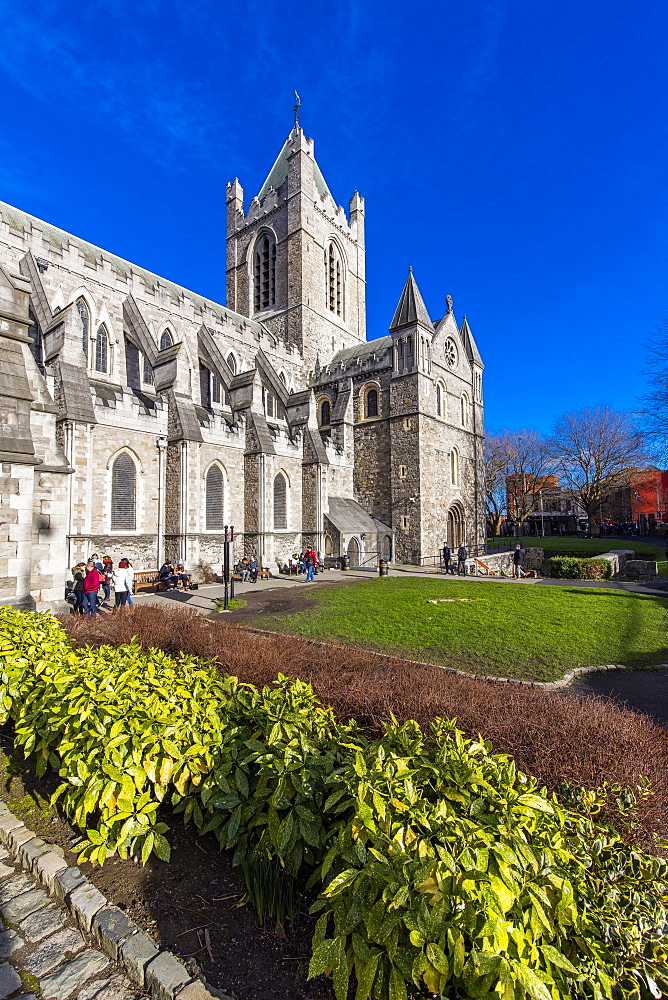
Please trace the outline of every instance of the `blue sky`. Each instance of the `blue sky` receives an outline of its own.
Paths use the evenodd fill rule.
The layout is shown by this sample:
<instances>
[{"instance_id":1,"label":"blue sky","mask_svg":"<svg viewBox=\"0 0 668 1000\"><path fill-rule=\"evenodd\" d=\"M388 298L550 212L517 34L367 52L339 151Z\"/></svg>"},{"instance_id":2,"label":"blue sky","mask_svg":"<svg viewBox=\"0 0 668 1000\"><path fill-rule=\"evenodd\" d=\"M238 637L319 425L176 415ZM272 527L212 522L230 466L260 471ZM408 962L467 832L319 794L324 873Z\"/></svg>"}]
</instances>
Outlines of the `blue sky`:
<instances>
[{"instance_id":1,"label":"blue sky","mask_svg":"<svg viewBox=\"0 0 668 1000\"><path fill-rule=\"evenodd\" d=\"M224 301L225 183L237 174L249 199L256 193L291 127L294 88L302 95L302 126L316 140L316 156L334 195L345 207L355 188L367 198L368 336L384 336L411 264L431 315L439 318L451 293L459 319L466 312L487 367L485 393L488 428L533 426L546 431L562 412L600 403L633 410L644 387L644 343L668 313L667 78L668 4L663 0L481 0L408 3L349 0L301 3L145 0L23 3L0 0L0 198L218 301Z\"/></svg>"}]
</instances>

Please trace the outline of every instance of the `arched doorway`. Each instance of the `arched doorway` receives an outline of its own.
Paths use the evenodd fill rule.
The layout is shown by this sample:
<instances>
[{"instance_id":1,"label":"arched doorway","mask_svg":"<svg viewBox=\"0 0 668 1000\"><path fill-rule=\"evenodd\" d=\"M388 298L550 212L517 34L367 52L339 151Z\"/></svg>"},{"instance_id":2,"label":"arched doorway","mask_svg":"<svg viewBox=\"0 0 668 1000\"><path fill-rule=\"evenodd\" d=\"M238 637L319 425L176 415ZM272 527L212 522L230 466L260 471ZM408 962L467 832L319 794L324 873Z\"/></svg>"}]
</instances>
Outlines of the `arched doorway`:
<instances>
[{"instance_id":1,"label":"arched doorway","mask_svg":"<svg viewBox=\"0 0 668 1000\"><path fill-rule=\"evenodd\" d=\"M450 548L456 548L465 541L464 536L464 530L463 515L461 510L457 505L448 512L447 519L447 540Z\"/></svg>"},{"instance_id":2,"label":"arched doorway","mask_svg":"<svg viewBox=\"0 0 668 1000\"><path fill-rule=\"evenodd\" d=\"M392 561L392 538L388 534L382 537L380 557L384 560L389 561Z\"/></svg>"},{"instance_id":3,"label":"arched doorway","mask_svg":"<svg viewBox=\"0 0 668 1000\"><path fill-rule=\"evenodd\" d=\"M349 541L347 548L347 552L349 559L351 568L355 568L359 566L359 562L360 548L357 539L353 537Z\"/></svg>"}]
</instances>

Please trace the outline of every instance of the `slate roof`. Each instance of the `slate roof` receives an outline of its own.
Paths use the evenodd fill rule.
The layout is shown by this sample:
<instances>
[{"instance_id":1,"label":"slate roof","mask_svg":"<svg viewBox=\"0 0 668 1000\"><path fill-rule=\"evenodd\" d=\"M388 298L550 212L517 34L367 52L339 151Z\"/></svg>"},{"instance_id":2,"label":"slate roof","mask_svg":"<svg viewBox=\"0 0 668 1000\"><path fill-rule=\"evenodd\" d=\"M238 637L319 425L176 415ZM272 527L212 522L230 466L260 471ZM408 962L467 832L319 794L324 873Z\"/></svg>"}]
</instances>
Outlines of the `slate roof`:
<instances>
[{"instance_id":1,"label":"slate roof","mask_svg":"<svg viewBox=\"0 0 668 1000\"><path fill-rule=\"evenodd\" d=\"M329 496L328 500L329 508L326 515L338 530L345 533L372 533L393 531L389 526L371 516L355 501L351 499Z\"/></svg>"},{"instance_id":2,"label":"slate roof","mask_svg":"<svg viewBox=\"0 0 668 1000\"><path fill-rule=\"evenodd\" d=\"M470 359L476 362L482 367L484 367L482 360L465 315L463 321L460 331L460 335L467 354Z\"/></svg>"},{"instance_id":3,"label":"slate roof","mask_svg":"<svg viewBox=\"0 0 668 1000\"><path fill-rule=\"evenodd\" d=\"M115 272L123 276L128 276L133 273L141 277L147 287L153 288L159 285L172 293L175 298L179 299L183 296L191 301L197 310L207 308L220 319L240 328L245 324L259 332L269 333L263 324L236 313L224 306L136 265L10 205L0 201L0 216L11 228L20 232L29 232L34 227L43 232L45 240L58 250L65 248L71 243L78 248L88 263L96 264L103 260L108 261Z\"/></svg>"},{"instance_id":4,"label":"slate roof","mask_svg":"<svg viewBox=\"0 0 668 1000\"><path fill-rule=\"evenodd\" d=\"M389 335L383 337L361 343L352 347L340 351L328 362L328 366L341 362L346 362L358 358L362 358L372 354L382 355L392 344L392 337Z\"/></svg>"},{"instance_id":5,"label":"slate roof","mask_svg":"<svg viewBox=\"0 0 668 1000\"><path fill-rule=\"evenodd\" d=\"M410 324L419 323L429 329L433 329L427 310L416 282L411 267L389 330L393 330Z\"/></svg>"},{"instance_id":6,"label":"slate roof","mask_svg":"<svg viewBox=\"0 0 668 1000\"><path fill-rule=\"evenodd\" d=\"M258 195L258 199L262 204L271 186L277 191L287 179L288 169L288 155L290 151L290 146L294 133L294 129L283 146ZM321 198L328 194L332 197L318 164L314 158L314 180L317 191Z\"/></svg>"}]
</instances>

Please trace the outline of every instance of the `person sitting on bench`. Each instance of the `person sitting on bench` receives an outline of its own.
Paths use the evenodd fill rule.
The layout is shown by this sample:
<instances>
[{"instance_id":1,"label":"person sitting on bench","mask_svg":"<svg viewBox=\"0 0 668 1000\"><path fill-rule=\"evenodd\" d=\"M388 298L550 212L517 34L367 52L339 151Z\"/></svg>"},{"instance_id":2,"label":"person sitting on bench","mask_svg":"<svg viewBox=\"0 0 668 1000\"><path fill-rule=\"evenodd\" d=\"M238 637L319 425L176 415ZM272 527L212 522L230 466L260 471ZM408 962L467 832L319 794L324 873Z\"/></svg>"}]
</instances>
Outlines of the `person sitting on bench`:
<instances>
[{"instance_id":1,"label":"person sitting on bench","mask_svg":"<svg viewBox=\"0 0 668 1000\"><path fill-rule=\"evenodd\" d=\"M166 590L176 590L178 583L178 577L175 572L173 564L165 562L159 571L160 581L165 584Z\"/></svg>"},{"instance_id":2,"label":"person sitting on bench","mask_svg":"<svg viewBox=\"0 0 668 1000\"><path fill-rule=\"evenodd\" d=\"M190 589L190 575L185 571L184 562L179 562L176 567L175 574L178 582L181 582L183 589Z\"/></svg>"}]
</instances>

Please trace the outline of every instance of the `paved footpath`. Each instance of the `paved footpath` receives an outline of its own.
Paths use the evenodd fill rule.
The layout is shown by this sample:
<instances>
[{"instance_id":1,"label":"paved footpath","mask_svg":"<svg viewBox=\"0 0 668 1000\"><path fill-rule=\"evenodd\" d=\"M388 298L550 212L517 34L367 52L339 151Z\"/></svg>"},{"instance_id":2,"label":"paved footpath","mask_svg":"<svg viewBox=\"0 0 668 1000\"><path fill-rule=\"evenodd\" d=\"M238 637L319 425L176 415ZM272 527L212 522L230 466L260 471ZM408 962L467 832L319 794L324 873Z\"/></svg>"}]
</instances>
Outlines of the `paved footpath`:
<instances>
[{"instance_id":1,"label":"paved footpath","mask_svg":"<svg viewBox=\"0 0 668 1000\"><path fill-rule=\"evenodd\" d=\"M147 995L137 985L130 982L114 963L99 951L89 946L65 909L41 888L38 881L13 862L6 850L0 848L0 908L4 928L0 933L0 1000L37 1000L38 996L50 1000L136 1000Z\"/></svg>"}]
</instances>

